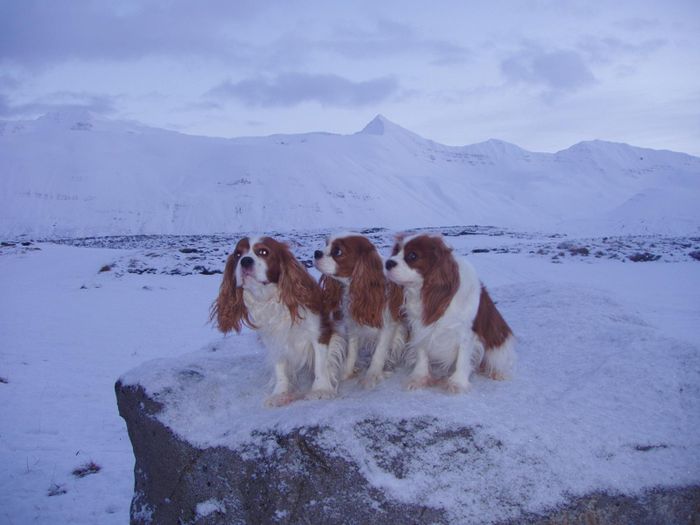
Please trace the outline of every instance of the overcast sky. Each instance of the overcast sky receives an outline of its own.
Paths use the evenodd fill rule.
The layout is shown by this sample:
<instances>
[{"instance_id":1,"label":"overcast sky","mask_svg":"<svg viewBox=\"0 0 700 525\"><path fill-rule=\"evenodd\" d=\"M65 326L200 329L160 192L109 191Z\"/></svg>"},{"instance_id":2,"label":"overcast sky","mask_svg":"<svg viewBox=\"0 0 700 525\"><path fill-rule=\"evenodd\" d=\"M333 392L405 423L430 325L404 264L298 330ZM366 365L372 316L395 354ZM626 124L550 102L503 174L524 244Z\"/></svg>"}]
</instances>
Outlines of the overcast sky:
<instances>
[{"instance_id":1,"label":"overcast sky","mask_svg":"<svg viewBox=\"0 0 700 525\"><path fill-rule=\"evenodd\" d=\"M0 0L0 119L29 118L64 105L83 106L111 118L125 118L187 133L227 137L315 131L354 133L379 113L420 135L449 145L464 145L496 137L535 151L557 151L580 141L595 138L700 154L700 0L660 0L566 1L562 0L484 1L372 1L100 0Z\"/></svg>"}]
</instances>

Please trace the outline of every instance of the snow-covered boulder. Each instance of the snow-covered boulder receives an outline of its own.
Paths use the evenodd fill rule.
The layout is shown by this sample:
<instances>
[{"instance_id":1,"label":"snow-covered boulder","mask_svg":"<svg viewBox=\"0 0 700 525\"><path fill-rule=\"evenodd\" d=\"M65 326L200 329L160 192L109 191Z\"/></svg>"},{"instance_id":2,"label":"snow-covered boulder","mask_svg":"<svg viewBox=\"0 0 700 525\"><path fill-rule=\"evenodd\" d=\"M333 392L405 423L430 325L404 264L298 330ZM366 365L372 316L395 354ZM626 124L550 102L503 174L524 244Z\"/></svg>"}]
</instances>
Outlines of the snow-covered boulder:
<instances>
[{"instance_id":1,"label":"snow-covered boulder","mask_svg":"<svg viewBox=\"0 0 700 525\"><path fill-rule=\"evenodd\" d=\"M398 500L368 483L361 465L353 461L347 451L336 448L337 432L330 427L309 426L286 430L268 429L253 433L250 439L236 447L219 446L201 447L183 440L158 418L168 400L156 401L141 385L126 385L119 381L116 386L120 414L126 420L136 459L134 496L131 509L131 524L166 523L227 524L238 523L319 523L330 524L369 523L434 524L456 522L446 509ZM453 472L452 463L464 466L464 457L472 457L478 466L486 456L497 455L503 444L496 440L482 442L472 427L445 429L436 418L419 417L397 420L366 419L354 425L359 447L374 458L389 476L403 479L416 461L427 455L435 455L434 470L444 472ZM676 490L658 490L636 497L598 493L575 499L569 504L542 515L531 513L519 514L517 522L538 524L567 523L571 524L606 523L655 524L672 521L691 523L700 516L700 488L691 488ZM201 381L193 369L180 370L182 381ZM472 495L475 501L487 490L499 491L498 487L486 486ZM495 516L485 515L473 522L490 523ZM457 480L454 490L462 488Z\"/></svg>"},{"instance_id":2,"label":"snow-covered boulder","mask_svg":"<svg viewBox=\"0 0 700 525\"><path fill-rule=\"evenodd\" d=\"M367 482L359 467L332 447L333 430L326 427L311 426L284 431L269 429L256 432L250 440L237 447L220 446L201 448L178 437L156 417L163 406L147 396L143 388L117 384L120 413L127 422L136 457L135 492L131 510L131 521L136 524L157 523L411 523L447 523L444 510L394 500ZM386 429L369 432L375 422L367 421L364 429L377 453L383 445L377 441ZM404 421L400 427L395 427L393 437L399 437L405 426L429 427L430 421ZM402 467L402 458L387 458L399 474Z\"/></svg>"},{"instance_id":3,"label":"snow-covered boulder","mask_svg":"<svg viewBox=\"0 0 700 525\"><path fill-rule=\"evenodd\" d=\"M493 289L501 308L518 337L519 366L514 379L503 383L476 376L471 392L450 396L436 388L411 393L402 389L407 375L401 368L372 391L363 390L353 381L343 382L337 400L299 401L277 410L263 407L269 389L270 365L253 332L227 337L192 354L147 362L122 376L116 386L120 414L126 420L136 459L132 523L544 523L545 517L570 523L684 523L700 513L697 443L698 413L697 352L693 345L670 339L601 292L568 285L532 283Z\"/></svg>"}]
</instances>

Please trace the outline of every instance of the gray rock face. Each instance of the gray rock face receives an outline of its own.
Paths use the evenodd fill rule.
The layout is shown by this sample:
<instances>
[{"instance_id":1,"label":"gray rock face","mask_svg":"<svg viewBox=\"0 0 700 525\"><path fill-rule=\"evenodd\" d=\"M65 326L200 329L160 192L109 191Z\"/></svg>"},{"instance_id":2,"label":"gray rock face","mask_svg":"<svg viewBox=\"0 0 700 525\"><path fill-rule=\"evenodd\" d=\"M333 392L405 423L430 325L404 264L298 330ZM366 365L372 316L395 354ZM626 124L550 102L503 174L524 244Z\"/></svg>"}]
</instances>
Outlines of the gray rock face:
<instances>
[{"instance_id":1,"label":"gray rock face","mask_svg":"<svg viewBox=\"0 0 700 525\"><path fill-rule=\"evenodd\" d=\"M148 396L143 387L118 383L115 388L120 415L125 419L136 459L134 496L131 507L131 524L164 523L205 524L281 523L286 524L309 523L337 524L366 523L437 524L452 522L445 510L398 501L368 483L359 466L346 458L342 451L328 449L333 429L315 426L299 428L283 433L269 430L256 433L250 441L236 448L221 447L199 448L183 440L157 418L164 405ZM652 491L638 497L618 496L598 493L574 499L567 505L547 511L544 515L524 512L508 523L625 524L700 523L700 486L680 489ZM472 428L444 430L435 418L424 417L392 421L366 419L354 425L358 443L388 472L400 480L405 476L416 456L440 444L440 450L451 450L456 455L482 455L485 447L496 453L502 445L498 440L478 441ZM483 516L483 522L491 522L490 516Z\"/></svg>"},{"instance_id":2,"label":"gray rock face","mask_svg":"<svg viewBox=\"0 0 700 525\"><path fill-rule=\"evenodd\" d=\"M566 506L552 511L547 516L529 517L517 522L535 525L551 525L555 524L578 525L602 525L606 524L635 525L685 524L692 525L700 525L700 487L688 487L690 488L654 490L637 497L599 493L576 499Z\"/></svg>"},{"instance_id":3,"label":"gray rock face","mask_svg":"<svg viewBox=\"0 0 700 525\"><path fill-rule=\"evenodd\" d=\"M360 473L357 466L338 455L329 453L321 443L326 429L317 427L301 428L285 434L269 431L256 435L254 442L242 446L237 450L221 447L201 449L183 441L157 419L161 404L149 398L142 387L126 386L117 381L116 392L120 415L125 419L136 458L135 473L135 490L131 508L131 523L199 523L203 524L234 523L406 523L448 523L443 510L392 501L379 490L370 486ZM401 471L401 457L387 457L397 471ZM376 422L366 421L364 432L371 438L371 429ZM373 443L372 447L379 448L380 443ZM402 439L400 429L396 438Z\"/></svg>"}]
</instances>

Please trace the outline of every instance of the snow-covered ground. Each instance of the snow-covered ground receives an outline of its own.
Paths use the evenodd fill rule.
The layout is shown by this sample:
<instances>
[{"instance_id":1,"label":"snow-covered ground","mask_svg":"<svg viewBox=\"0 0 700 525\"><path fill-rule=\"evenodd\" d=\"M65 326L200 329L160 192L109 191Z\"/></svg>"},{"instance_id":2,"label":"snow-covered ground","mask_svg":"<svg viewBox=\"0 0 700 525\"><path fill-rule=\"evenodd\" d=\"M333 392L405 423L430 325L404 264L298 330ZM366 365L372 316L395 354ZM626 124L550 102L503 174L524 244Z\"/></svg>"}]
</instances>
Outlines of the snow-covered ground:
<instances>
[{"instance_id":1,"label":"snow-covered ground","mask_svg":"<svg viewBox=\"0 0 700 525\"><path fill-rule=\"evenodd\" d=\"M133 486L133 456L124 423L117 414L113 384L121 374L153 358L172 358L217 344L216 358L233 373L212 375L206 427L193 425L203 399L181 400L182 413L165 415L176 430L196 441L222 443L244 439L252 426L285 426L325 421L343 425L339 412L350 422L387 413L409 416L430 414L438 405L455 422L479 427L475 440L498 439L501 453L449 475L474 476L474 492L469 495L451 493L449 479L435 486L430 474L431 457L409 467L403 481L387 476L373 457L363 457L369 479L395 496L421 498L426 505L453 499L452 515L468 519L474 510L487 509L494 489L504 503L519 495L526 511L562 501L565 494L579 494L596 489L633 493L652 486L679 486L700 482L700 343L700 264L695 258L700 249L700 238L657 236L577 239L481 228L443 228L457 252L469 255L518 337L519 366L514 380L503 383L477 378L472 392L453 397L434 390L412 393L401 391L402 371L373 391L363 391L351 383L342 385L340 399L328 402L301 402L284 409L262 409L266 386L263 353L252 332L223 338L207 323L209 305L218 291L221 270L231 239L207 237L161 237L81 240L70 244L30 243L0 247L0 281L3 293L0 313L0 523L126 523ZM290 241L302 261L322 244L323 232L301 232L281 236ZM379 229L371 234L386 256L391 233ZM94 462L100 469L81 478L71 472ZM236 413L256 414L243 425ZM140 369L158 373L157 362ZM636 254L651 261L633 263ZM186 367L192 356L178 357Z\"/></svg>"}]
</instances>

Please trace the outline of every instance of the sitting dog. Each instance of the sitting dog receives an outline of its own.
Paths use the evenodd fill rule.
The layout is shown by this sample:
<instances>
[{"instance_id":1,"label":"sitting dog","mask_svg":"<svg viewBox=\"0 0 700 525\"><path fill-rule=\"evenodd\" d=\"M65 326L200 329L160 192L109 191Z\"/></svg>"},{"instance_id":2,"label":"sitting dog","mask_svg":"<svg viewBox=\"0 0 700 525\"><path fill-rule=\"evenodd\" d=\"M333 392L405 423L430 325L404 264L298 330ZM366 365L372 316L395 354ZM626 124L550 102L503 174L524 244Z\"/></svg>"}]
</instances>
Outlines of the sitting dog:
<instances>
[{"instance_id":1,"label":"sitting dog","mask_svg":"<svg viewBox=\"0 0 700 525\"><path fill-rule=\"evenodd\" d=\"M246 238L240 240L227 260L219 294L211 309L211 320L216 319L219 329L224 333L234 330L240 334L243 325L259 331L260 337L270 353L274 363L275 384L273 392L266 402L268 406L286 405L295 399L291 384L302 369L313 367L313 384L307 398L320 399L330 398L335 395L346 344L342 337L335 333L329 316L325 313L321 288L297 260L286 245L270 237Z\"/></svg>"},{"instance_id":2,"label":"sitting dog","mask_svg":"<svg viewBox=\"0 0 700 525\"><path fill-rule=\"evenodd\" d=\"M363 343L371 346L373 351L370 365L360 383L366 388L372 388L385 377L384 367L389 355L396 357L403 348L407 332L400 320L399 310L403 300L400 287L386 280L381 257L374 246L366 237L356 234L345 234L329 238L323 251L319 250L314 252L315 267L323 274L320 281L327 307L345 326L347 338L347 357L342 378L346 379L354 375L359 349Z\"/></svg>"},{"instance_id":3,"label":"sitting dog","mask_svg":"<svg viewBox=\"0 0 700 525\"><path fill-rule=\"evenodd\" d=\"M463 258L456 258L440 236L420 234L403 238L399 237L385 265L389 279L403 287L404 299L403 309L408 320L411 334L411 346L416 359L407 387L412 390L436 383L431 376L430 364L436 364L442 371L451 374L443 383L447 390L454 393L465 391L470 387L469 379L472 371L477 370L494 379L504 379L510 375L515 362L514 338L511 330L495 306L484 286L480 282L472 265Z\"/></svg>"}]
</instances>

